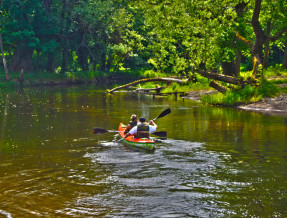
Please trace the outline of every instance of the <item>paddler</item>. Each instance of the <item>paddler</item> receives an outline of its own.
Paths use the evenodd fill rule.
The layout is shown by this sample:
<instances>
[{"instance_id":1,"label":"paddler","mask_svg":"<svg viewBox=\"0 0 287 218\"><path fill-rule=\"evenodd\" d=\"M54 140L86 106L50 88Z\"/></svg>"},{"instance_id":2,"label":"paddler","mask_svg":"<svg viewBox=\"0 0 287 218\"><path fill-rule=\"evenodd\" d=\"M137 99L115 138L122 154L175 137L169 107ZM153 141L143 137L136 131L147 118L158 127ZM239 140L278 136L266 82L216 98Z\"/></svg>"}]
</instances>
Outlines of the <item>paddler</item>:
<instances>
[{"instance_id":1,"label":"paddler","mask_svg":"<svg viewBox=\"0 0 287 218\"><path fill-rule=\"evenodd\" d=\"M124 132L124 134L127 134L133 127L137 126L138 123L137 118L138 120L137 115L133 114L134 115L131 115L130 121L126 128Z\"/></svg>"},{"instance_id":2,"label":"paddler","mask_svg":"<svg viewBox=\"0 0 287 218\"><path fill-rule=\"evenodd\" d=\"M151 120L150 119L149 124L147 123L145 118L143 117L142 117L139 119L139 123L128 132L124 137L125 138L129 136L130 135L134 135L135 138L149 138L149 134L156 131L158 127L154 122L155 121Z\"/></svg>"}]
</instances>

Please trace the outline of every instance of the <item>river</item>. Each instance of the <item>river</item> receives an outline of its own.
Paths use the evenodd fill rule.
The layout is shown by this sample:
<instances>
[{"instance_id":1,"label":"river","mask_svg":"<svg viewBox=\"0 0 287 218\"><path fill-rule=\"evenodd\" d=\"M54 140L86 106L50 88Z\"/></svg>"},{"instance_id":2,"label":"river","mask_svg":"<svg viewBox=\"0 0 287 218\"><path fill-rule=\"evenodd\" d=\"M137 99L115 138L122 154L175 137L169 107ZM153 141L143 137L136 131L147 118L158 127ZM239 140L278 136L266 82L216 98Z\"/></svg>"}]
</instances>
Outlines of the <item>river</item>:
<instances>
[{"instance_id":1,"label":"river","mask_svg":"<svg viewBox=\"0 0 287 218\"><path fill-rule=\"evenodd\" d=\"M197 102L171 97L156 97L134 94L126 92L117 92L113 95L107 94L103 88L89 86L85 87L57 87L25 89L21 92L15 91L1 94L0 111L0 217L142 217L224 217L228 216L287 217L287 117L283 115L267 115L227 108L204 106ZM160 131L167 131L168 138L157 144L155 152L148 152L131 148L116 142L120 137L115 133L93 135L93 126L116 131L120 122L127 123L132 113L152 119L168 108L173 111L168 115L156 121Z\"/></svg>"}]
</instances>

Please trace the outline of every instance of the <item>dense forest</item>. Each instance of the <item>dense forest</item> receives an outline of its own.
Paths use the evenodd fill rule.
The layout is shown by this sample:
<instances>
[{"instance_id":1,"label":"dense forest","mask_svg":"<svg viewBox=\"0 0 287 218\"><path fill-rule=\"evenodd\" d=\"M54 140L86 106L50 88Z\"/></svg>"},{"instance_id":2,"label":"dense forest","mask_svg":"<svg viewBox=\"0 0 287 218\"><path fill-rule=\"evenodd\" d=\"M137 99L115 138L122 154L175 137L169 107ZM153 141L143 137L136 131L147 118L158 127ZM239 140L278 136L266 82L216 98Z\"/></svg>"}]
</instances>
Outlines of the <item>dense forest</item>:
<instances>
[{"instance_id":1,"label":"dense forest","mask_svg":"<svg viewBox=\"0 0 287 218\"><path fill-rule=\"evenodd\" d=\"M84 73L99 72L107 72L110 76L114 76L120 68L138 69L145 68L175 76L191 76L197 74L218 81L235 84L252 83L262 74L262 69L278 64L287 69L287 0L224 0L220 1L208 0L148 0L144 1L132 0L84 0L80 1L56 0L0 0L0 18L1 26L0 39L3 68L2 72L6 72L6 79L9 79L9 72L41 72L60 73L80 71ZM238 77L243 65L246 70L253 70L252 78L244 81ZM210 83L216 88L220 84Z\"/></svg>"}]
</instances>

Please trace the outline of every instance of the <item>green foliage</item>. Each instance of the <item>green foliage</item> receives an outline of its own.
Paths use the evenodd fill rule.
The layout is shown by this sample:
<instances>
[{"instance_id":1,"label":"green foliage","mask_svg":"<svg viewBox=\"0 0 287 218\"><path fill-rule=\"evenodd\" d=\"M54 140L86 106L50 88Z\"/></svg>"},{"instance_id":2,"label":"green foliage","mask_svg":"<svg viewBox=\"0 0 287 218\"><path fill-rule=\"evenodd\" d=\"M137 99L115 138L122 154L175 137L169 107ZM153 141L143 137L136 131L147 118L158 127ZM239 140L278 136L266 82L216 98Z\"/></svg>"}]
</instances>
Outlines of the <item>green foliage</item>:
<instances>
[{"instance_id":1,"label":"green foliage","mask_svg":"<svg viewBox=\"0 0 287 218\"><path fill-rule=\"evenodd\" d=\"M167 77L167 75L161 72L157 72L152 70L146 70L143 75L145 78L152 78L163 77Z\"/></svg>"},{"instance_id":2,"label":"green foliage","mask_svg":"<svg viewBox=\"0 0 287 218\"><path fill-rule=\"evenodd\" d=\"M212 6L205 1L178 1L168 2L164 2L154 4L150 1L145 2L141 5L146 14L146 21L152 30L148 36L150 42L147 48L150 52L152 56L150 57L149 62L156 69L169 73L185 75L195 66L197 69L203 63L207 69L212 69L216 68L220 60L227 59L225 60L234 59L235 54L234 45L234 31L233 26L236 15L234 9L236 4L231 1L212 2ZM136 4L142 4L138 2Z\"/></svg>"},{"instance_id":3,"label":"green foliage","mask_svg":"<svg viewBox=\"0 0 287 218\"><path fill-rule=\"evenodd\" d=\"M162 91L163 93L167 93L182 92L187 92L191 90L191 87L188 85L181 85L177 83L174 83L170 86L169 86Z\"/></svg>"},{"instance_id":4,"label":"green foliage","mask_svg":"<svg viewBox=\"0 0 287 218\"><path fill-rule=\"evenodd\" d=\"M264 72L265 77L267 78L277 76L287 76L287 69L281 67L283 66L280 64L276 64L275 66L271 66L267 69Z\"/></svg>"},{"instance_id":5,"label":"green foliage","mask_svg":"<svg viewBox=\"0 0 287 218\"><path fill-rule=\"evenodd\" d=\"M15 1L3 0L0 5L0 15L1 31L3 38L4 52L7 57L8 65L16 71L20 71L23 66L24 71L51 72L57 75L61 73L68 78L75 79L88 79L97 77L122 75L131 76L159 77L174 76L188 76L200 70L214 71L218 72L222 62L233 62L240 51L243 55L244 64L240 66L246 71L253 69L250 57L250 48L236 38L235 32L238 32L248 40L254 42L256 37L251 22L254 10L255 1L226 0L220 1L185 0L163 1L146 0L148 1L98 0L72 1L56 0L52 1L24 0ZM274 36L285 26L287 5L286 0L275 1L267 0L262 2L259 22L266 34L267 23L271 23L270 35ZM270 41L271 55L285 49L286 33L276 42ZM197 84L186 85L193 89L208 88L208 80L197 75ZM276 71L278 75L282 72L277 65L269 71ZM169 88L175 90L184 90L183 85ZM272 77L268 70L264 70L265 78ZM249 72L239 76L246 79L251 76ZM152 71L142 72L132 71L147 68Z\"/></svg>"},{"instance_id":6,"label":"green foliage","mask_svg":"<svg viewBox=\"0 0 287 218\"><path fill-rule=\"evenodd\" d=\"M228 90L225 94L219 93L211 95L206 95L202 96L202 102L205 103L215 105L220 105L233 106L241 104L245 104L253 102L259 101L266 97L272 97L277 95L279 90L275 85L269 82L265 81L257 87L254 87L250 85L246 86L244 89L236 90Z\"/></svg>"},{"instance_id":7,"label":"green foliage","mask_svg":"<svg viewBox=\"0 0 287 218\"><path fill-rule=\"evenodd\" d=\"M262 95L262 97L273 97L277 95L279 91L278 87L276 86L272 83L265 81L261 83L257 88L257 93L255 94L259 95Z\"/></svg>"}]
</instances>

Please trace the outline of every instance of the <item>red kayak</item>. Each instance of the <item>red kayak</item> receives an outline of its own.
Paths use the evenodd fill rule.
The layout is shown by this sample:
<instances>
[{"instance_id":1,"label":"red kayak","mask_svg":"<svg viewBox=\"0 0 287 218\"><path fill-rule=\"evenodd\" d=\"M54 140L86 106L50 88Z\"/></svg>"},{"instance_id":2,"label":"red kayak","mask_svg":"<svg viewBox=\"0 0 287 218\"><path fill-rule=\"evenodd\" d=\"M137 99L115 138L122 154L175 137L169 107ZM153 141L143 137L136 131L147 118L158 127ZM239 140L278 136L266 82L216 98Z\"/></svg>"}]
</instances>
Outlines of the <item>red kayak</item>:
<instances>
[{"instance_id":1,"label":"red kayak","mask_svg":"<svg viewBox=\"0 0 287 218\"><path fill-rule=\"evenodd\" d=\"M141 148L149 150L154 150L155 148L155 142L152 140L148 138L133 138L135 137L131 135L131 136L126 137L125 139L121 140L124 144L130 145L139 148ZM124 132L127 126L122 123L120 123L119 128L118 128L120 136L123 138L124 136Z\"/></svg>"}]
</instances>

